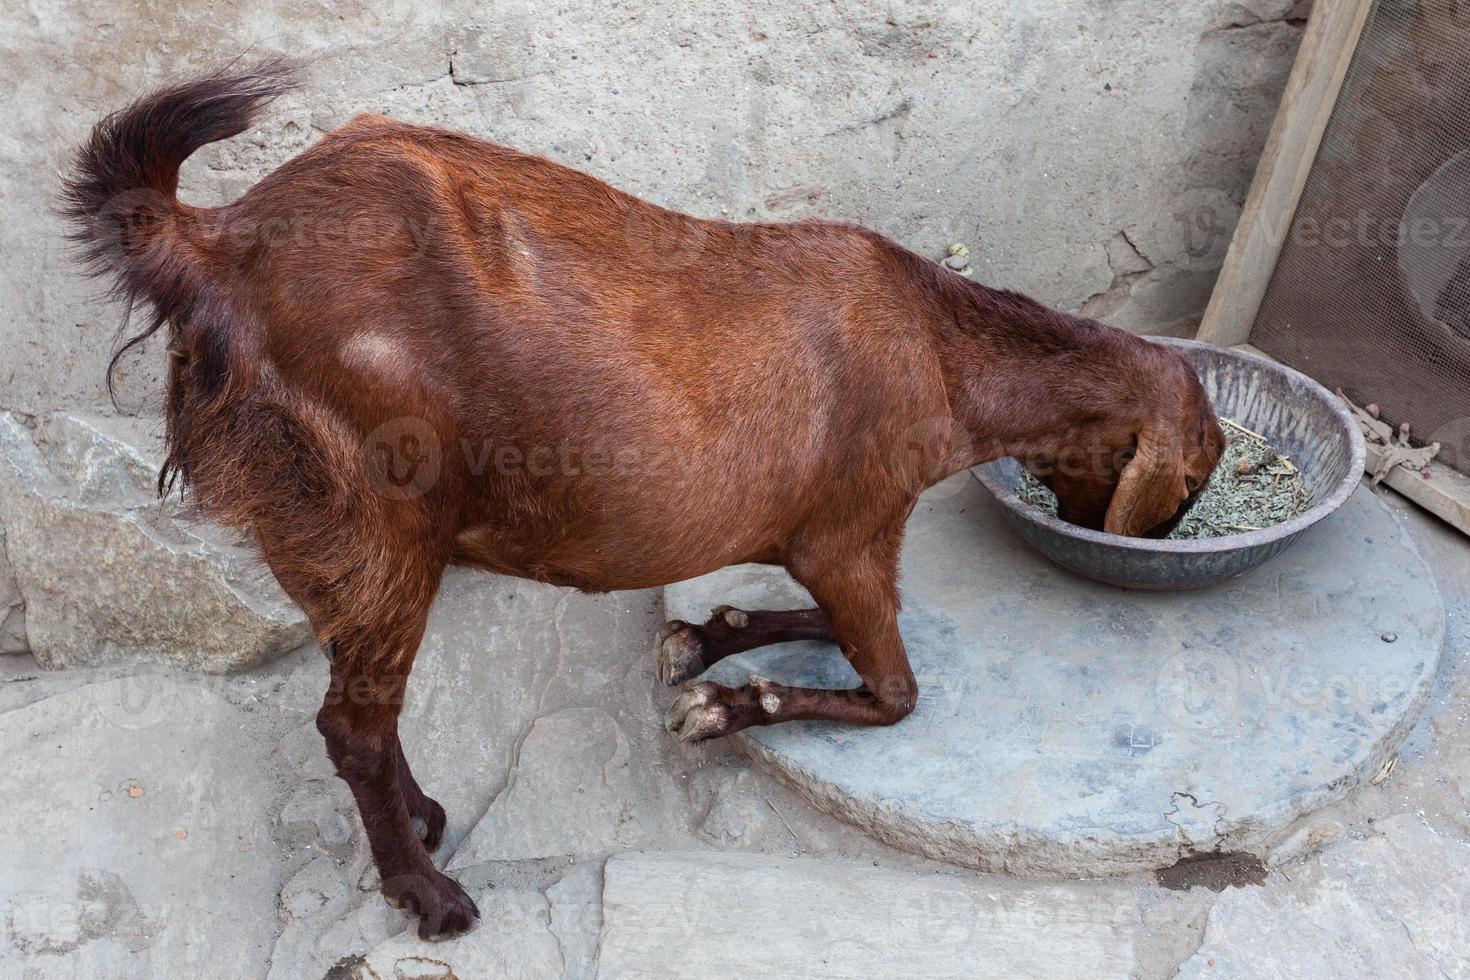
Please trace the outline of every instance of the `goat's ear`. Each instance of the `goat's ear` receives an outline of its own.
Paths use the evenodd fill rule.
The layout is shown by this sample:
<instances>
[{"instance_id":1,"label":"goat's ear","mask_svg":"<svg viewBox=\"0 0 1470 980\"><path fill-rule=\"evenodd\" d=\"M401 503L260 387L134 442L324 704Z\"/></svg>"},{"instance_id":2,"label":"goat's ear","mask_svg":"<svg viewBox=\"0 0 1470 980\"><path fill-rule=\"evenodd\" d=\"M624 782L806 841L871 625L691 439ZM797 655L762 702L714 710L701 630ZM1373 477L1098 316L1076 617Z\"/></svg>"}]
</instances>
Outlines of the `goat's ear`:
<instances>
[{"instance_id":1,"label":"goat's ear","mask_svg":"<svg viewBox=\"0 0 1470 980\"><path fill-rule=\"evenodd\" d=\"M1154 426L1147 426L1138 434L1136 452L1124 469L1107 510L1104 528L1108 533L1130 536L1139 536L1170 519L1188 495L1184 476L1183 451L1177 433L1164 433Z\"/></svg>"}]
</instances>

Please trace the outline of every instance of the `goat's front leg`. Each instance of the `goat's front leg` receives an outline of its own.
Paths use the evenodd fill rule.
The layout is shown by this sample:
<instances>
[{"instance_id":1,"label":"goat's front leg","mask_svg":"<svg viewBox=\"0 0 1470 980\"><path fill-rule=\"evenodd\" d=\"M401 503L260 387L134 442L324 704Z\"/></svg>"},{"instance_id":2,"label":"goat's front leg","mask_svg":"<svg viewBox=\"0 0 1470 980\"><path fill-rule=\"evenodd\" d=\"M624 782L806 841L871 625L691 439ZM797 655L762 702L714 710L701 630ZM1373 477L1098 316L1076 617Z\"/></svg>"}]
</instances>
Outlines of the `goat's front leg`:
<instances>
[{"instance_id":1,"label":"goat's front leg","mask_svg":"<svg viewBox=\"0 0 1470 980\"><path fill-rule=\"evenodd\" d=\"M682 740L691 741L724 736L754 725L766 725L795 720L832 720L867 725L891 725L911 713L917 701L917 688L897 626L896 541L890 549L864 555L840 568L802 569L799 564L792 571L817 601L830 632L864 683L857 689L839 691L789 687L755 676L739 690L712 683L693 684L680 693L666 718L666 726Z\"/></svg>"},{"instance_id":2,"label":"goat's front leg","mask_svg":"<svg viewBox=\"0 0 1470 980\"><path fill-rule=\"evenodd\" d=\"M661 678L665 684L674 685L699 675L727 657L766 645L805 640L828 641L834 639L822 611L818 608L784 611L744 610L720 605L703 625L695 625L679 620L670 620L658 632L658 664Z\"/></svg>"}]
</instances>

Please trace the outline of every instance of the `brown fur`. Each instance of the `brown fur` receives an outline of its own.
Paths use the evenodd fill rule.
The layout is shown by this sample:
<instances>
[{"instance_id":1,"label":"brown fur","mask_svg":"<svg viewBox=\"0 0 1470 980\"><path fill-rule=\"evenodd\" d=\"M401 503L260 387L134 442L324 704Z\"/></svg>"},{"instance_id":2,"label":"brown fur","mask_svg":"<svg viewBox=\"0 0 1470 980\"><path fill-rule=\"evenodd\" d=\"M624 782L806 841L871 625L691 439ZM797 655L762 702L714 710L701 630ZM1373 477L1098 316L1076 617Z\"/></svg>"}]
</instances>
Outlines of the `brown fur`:
<instances>
[{"instance_id":1,"label":"brown fur","mask_svg":"<svg viewBox=\"0 0 1470 980\"><path fill-rule=\"evenodd\" d=\"M334 761L356 795L388 894L421 912L425 936L470 926L474 903L431 866L410 822L443 825L443 812L416 787L397 740L397 710L443 569L451 562L594 591L654 586L747 560L783 564L815 597L822 613L759 621L761 643L815 631L836 640L866 683L859 693L699 684L679 700L675 722L686 737L705 737L797 717L890 724L913 710L917 693L897 629L897 565L905 522L921 490L963 467L1011 454L1056 489L1064 518L1125 534L1158 532L1209 477L1224 441L1195 375L1174 353L1116 329L967 281L861 227L837 223L745 224L699 220L656 207L558 164L450 131L361 116L324 138L223 209L196 209L175 199L178 165L199 145L243 130L260 104L291 81L279 64L206 78L155 94L99 124L68 181L66 204L95 263L156 312L169 331L166 485L175 473L207 516L256 529L266 561L333 652L332 687L318 720Z\"/></svg>"}]
</instances>

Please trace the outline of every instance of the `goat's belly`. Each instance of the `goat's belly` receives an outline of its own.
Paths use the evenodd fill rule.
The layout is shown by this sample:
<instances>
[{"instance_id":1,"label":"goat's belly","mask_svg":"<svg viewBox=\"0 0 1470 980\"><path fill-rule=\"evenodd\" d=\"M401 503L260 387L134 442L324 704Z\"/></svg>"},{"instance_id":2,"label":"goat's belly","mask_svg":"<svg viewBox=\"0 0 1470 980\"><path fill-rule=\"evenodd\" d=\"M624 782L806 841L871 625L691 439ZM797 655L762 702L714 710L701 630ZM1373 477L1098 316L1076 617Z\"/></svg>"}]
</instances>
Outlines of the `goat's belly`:
<instances>
[{"instance_id":1,"label":"goat's belly","mask_svg":"<svg viewBox=\"0 0 1470 980\"><path fill-rule=\"evenodd\" d=\"M455 536L453 563L594 593L653 587L696 577L734 563L775 560L779 549L763 543L708 539L674 547L647 539L637 542L616 534L577 541L561 541L544 548L525 542L521 534L488 524L464 529Z\"/></svg>"},{"instance_id":2,"label":"goat's belly","mask_svg":"<svg viewBox=\"0 0 1470 980\"><path fill-rule=\"evenodd\" d=\"M775 560L785 536L782 514L786 510L777 501L710 488L693 494L673 480L667 487L651 482L596 481L599 485L512 504L504 500L485 509L487 517L461 528L454 539L454 563L595 592L651 587L695 577L731 564Z\"/></svg>"}]
</instances>

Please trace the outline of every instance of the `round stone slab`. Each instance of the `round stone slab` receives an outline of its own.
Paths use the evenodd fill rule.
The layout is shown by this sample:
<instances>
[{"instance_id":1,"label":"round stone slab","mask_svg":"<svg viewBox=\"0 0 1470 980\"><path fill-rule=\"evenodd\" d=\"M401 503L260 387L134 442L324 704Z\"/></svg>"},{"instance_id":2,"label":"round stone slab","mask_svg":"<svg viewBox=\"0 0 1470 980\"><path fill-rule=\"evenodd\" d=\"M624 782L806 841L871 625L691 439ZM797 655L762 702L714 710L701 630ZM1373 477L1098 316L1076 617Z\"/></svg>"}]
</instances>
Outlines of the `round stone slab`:
<instances>
[{"instance_id":1,"label":"round stone slab","mask_svg":"<svg viewBox=\"0 0 1470 980\"><path fill-rule=\"evenodd\" d=\"M915 714L890 729L805 721L749 730L735 737L756 761L820 807L895 846L963 866L1022 874L1106 875L1163 867L1192 852L1265 850L1300 816L1340 797L1379 768L1411 727L1427 694L1443 643L1443 607L1431 573L1389 510L1365 487L1284 555L1236 579L1202 590L1172 593L1123 590L1081 579L1032 552L1006 525L994 501L963 473L926 493L909 523L902 569L902 633L921 691ZM665 590L667 616L702 623L717 604L773 609L811 606L810 598L780 568L736 566ZM731 657L703 677L737 687L753 672L790 685L856 687L859 679L831 643L791 643Z\"/></svg>"}]
</instances>

